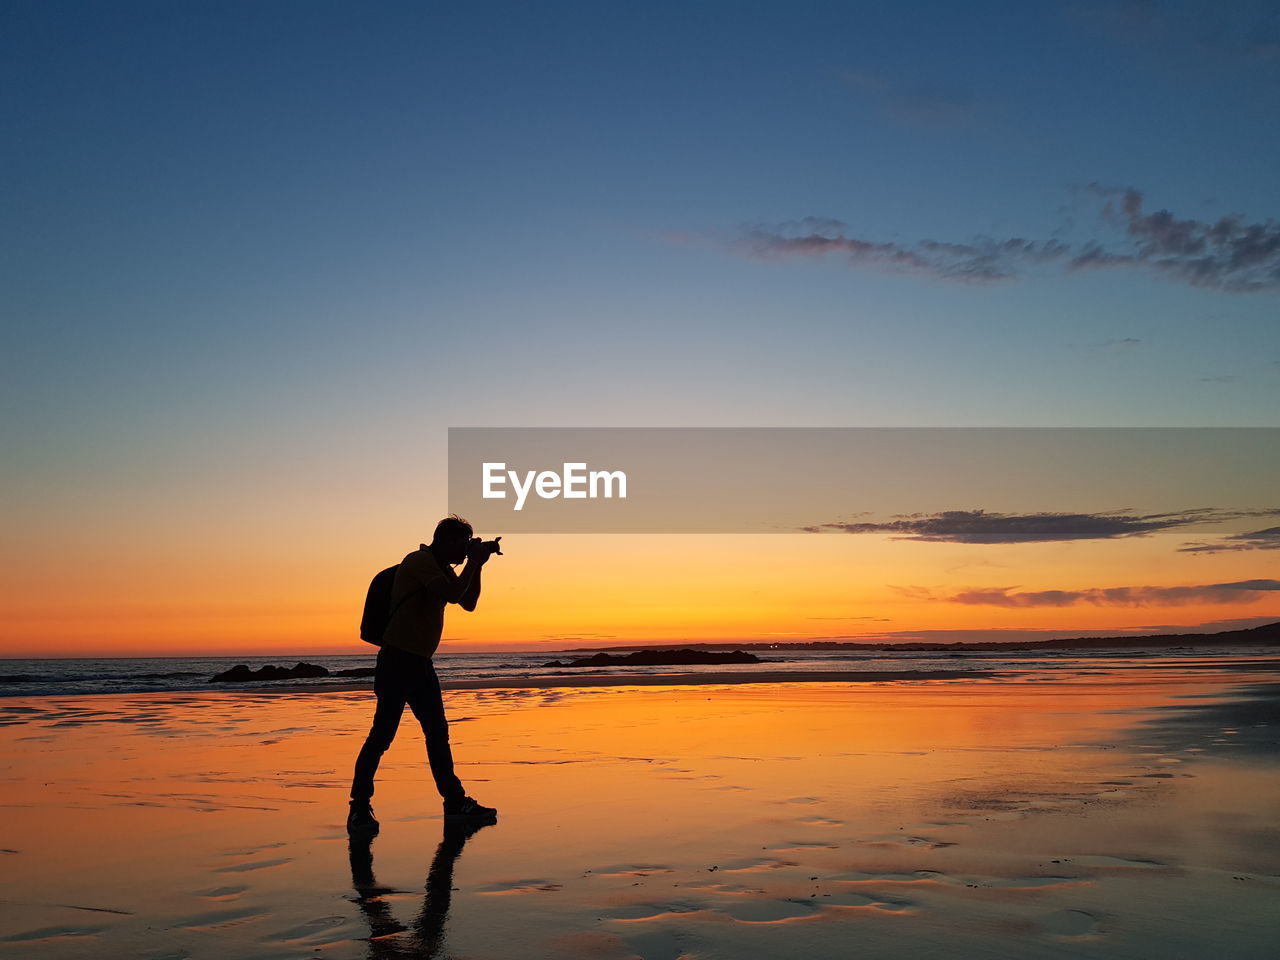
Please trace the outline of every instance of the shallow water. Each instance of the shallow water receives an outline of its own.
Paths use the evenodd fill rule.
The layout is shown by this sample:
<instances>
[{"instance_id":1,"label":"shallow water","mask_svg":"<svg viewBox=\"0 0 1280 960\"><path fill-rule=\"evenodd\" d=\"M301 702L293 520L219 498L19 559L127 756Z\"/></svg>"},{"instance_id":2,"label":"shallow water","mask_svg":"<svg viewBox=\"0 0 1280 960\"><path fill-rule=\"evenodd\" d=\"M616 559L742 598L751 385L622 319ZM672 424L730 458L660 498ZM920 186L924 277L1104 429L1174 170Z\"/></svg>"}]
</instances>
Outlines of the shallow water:
<instances>
[{"instance_id":1,"label":"shallow water","mask_svg":"<svg viewBox=\"0 0 1280 960\"><path fill-rule=\"evenodd\" d=\"M1280 930L1274 907L1280 887L1280 780L1273 731L1275 676L1257 672L1126 670L1101 675L890 683L456 691L447 695L459 772L477 797L501 808L501 821L468 837L443 832L419 732L406 723L382 767L375 803L383 831L371 844L349 844L342 824L350 765L372 710L366 693L130 695L5 700L0 706L5 786L0 955L100 958L465 957L698 958L876 956L1270 958Z\"/></svg>"},{"instance_id":2,"label":"shallow water","mask_svg":"<svg viewBox=\"0 0 1280 960\"><path fill-rule=\"evenodd\" d=\"M1165 664L1181 669L1205 668L1227 661L1237 665L1276 669L1275 651L1261 647L997 651L989 652L754 650L761 664L686 666L618 666L584 669L549 668L543 664L585 656L582 651L451 653L447 648L432 659L444 684L550 677L575 677L583 674L646 677L676 674L728 674L830 672L855 674L905 670L987 672L1035 669L1112 670ZM288 691L294 689L367 687L371 681L339 677L265 681L210 687L210 678L242 663L254 670L264 665L291 666L301 661L322 666L331 672L374 667L377 648L364 644L348 655L281 654L255 657L213 657L0 659L0 698L154 692L194 692L215 689Z\"/></svg>"}]
</instances>

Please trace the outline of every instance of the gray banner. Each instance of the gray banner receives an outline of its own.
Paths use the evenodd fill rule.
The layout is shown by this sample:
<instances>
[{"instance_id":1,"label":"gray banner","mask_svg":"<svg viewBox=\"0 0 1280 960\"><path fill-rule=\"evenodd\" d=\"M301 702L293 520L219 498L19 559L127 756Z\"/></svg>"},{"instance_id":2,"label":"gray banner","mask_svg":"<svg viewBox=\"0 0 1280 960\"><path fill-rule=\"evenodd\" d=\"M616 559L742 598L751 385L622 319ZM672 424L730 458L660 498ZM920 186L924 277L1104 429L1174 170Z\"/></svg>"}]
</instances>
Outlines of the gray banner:
<instances>
[{"instance_id":1,"label":"gray banner","mask_svg":"<svg viewBox=\"0 0 1280 960\"><path fill-rule=\"evenodd\" d=\"M1280 428L450 428L449 433L449 508L486 533L753 533L840 532L971 543L1098 539L1172 532L1186 537L1251 533L1280 525Z\"/></svg>"}]
</instances>

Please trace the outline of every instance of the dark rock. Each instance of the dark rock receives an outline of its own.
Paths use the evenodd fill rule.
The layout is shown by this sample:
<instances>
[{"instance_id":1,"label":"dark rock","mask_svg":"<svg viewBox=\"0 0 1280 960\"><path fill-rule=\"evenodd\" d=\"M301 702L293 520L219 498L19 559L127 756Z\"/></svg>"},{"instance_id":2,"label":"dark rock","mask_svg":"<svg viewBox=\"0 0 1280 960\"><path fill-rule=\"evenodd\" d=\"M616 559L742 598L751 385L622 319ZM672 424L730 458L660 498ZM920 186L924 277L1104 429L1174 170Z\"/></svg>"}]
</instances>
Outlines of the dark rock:
<instances>
[{"instance_id":1,"label":"dark rock","mask_svg":"<svg viewBox=\"0 0 1280 960\"><path fill-rule=\"evenodd\" d=\"M279 667L272 665L266 665L252 672L246 664L239 664L229 670L212 677L209 682L243 682L326 677L330 675L327 669L318 665L299 662L293 667Z\"/></svg>"},{"instance_id":2,"label":"dark rock","mask_svg":"<svg viewBox=\"0 0 1280 960\"><path fill-rule=\"evenodd\" d=\"M368 677L373 676L376 672L376 668L370 667L368 668L354 668L335 671L332 675L336 677Z\"/></svg>"},{"instance_id":3,"label":"dark rock","mask_svg":"<svg viewBox=\"0 0 1280 960\"><path fill-rule=\"evenodd\" d=\"M602 653L569 661L552 661L541 665L545 667L591 667L616 666L747 664L761 662L757 656L743 651L721 652L684 649L680 650L643 650L624 655L614 655Z\"/></svg>"}]
</instances>

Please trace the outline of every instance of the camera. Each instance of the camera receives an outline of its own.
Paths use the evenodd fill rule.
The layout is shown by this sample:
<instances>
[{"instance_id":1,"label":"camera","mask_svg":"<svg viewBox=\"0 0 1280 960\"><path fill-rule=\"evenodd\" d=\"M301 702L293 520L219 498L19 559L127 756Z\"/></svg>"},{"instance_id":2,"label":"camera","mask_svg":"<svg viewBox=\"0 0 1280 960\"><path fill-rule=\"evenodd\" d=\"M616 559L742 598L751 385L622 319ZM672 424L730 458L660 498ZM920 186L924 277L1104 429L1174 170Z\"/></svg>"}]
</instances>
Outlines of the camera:
<instances>
[{"instance_id":1,"label":"camera","mask_svg":"<svg viewBox=\"0 0 1280 960\"><path fill-rule=\"evenodd\" d=\"M502 554L499 542L501 539L501 535L490 541L484 541L477 537L470 540L468 553L478 548L483 548L483 554L489 556Z\"/></svg>"}]
</instances>

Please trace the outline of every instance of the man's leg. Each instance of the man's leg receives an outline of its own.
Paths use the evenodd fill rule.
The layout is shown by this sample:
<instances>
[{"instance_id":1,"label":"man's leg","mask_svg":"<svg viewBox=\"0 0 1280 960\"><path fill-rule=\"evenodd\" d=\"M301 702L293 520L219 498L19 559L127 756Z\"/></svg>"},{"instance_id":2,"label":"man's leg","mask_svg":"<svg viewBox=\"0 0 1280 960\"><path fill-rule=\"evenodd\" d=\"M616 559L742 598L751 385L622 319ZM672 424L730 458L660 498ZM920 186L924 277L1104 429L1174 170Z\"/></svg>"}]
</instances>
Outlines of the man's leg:
<instances>
[{"instance_id":1,"label":"man's leg","mask_svg":"<svg viewBox=\"0 0 1280 960\"><path fill-rule=\"evenodd\" d=\"M417 658L420 662L414 671L412 686L407 695L408 703L422 727L425 736L429 762L438 791L445 800L459 800L465 797L465 791L454 770L450 741L440 685L432 663L429 658Z\"/></svg>"},{"instance_id":2,"label":"man's leg","mask_svg":"<svg viewBox=\"0 0 1280 960\"><path fill-rule=\"evenodd\" d=\"M374 687L377 703L372 725L356 760L351 793L352 800L368 802L374 793L374 778L382 755L394 740L406 702L403 673L404 665L384 647L378 654L375 670Z\"/></svg>"}]
</instances>

